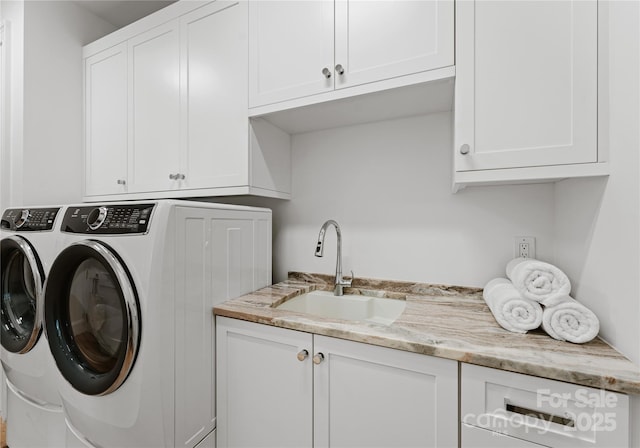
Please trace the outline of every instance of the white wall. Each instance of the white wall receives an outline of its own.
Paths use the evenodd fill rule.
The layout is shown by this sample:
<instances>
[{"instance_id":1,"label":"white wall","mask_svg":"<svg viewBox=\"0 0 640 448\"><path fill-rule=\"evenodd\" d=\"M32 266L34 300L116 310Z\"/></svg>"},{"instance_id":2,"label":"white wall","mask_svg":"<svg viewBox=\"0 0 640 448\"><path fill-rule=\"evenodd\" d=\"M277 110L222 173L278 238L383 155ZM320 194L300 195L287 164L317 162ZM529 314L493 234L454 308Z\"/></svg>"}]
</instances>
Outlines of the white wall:
<instances>
[{"instance_id":1,"label":"white wall","mask_svg":"<svg viewBox=\"0 0 640 448\"><path fill-rule=\"evenodd\" d=\"M81 200L82 151L82 46L112 31L114 27L70 1L32 1L20 2L3 0L3 13L11 24L11 141L10 145L11 169L11 205L22 205L75 202Z\"/></svg>"},{"instance_id":2,"label":"white wall","mask_svg":"<svg viewBox=\"0 0 640 448\"><path fill-rule=\"evenodd\" d=\"M294 135L292 140L293 196L291 201L262 203L274 207L274 280L283 280L290 269L331 274L335 272L336 238L332 228L327 234L324 259L313 256L319 229L326 219L335 219L340 224L343 235L343 265L345 273L353 269L355 276L475 286L483 286L491 277L504 276L504 266L513 256L513 236L528 235L537 237L539 257L547 258L553 255L553 185L470 188L455 195L451 194L451 114L437 114Z\"/></svg>"},{"instance_id":3,"label":"white wall","mask_svg":"<svg viewBox=\"0 0 640 448\"><path fill-rule=\"evenodd\" d=\"M637 1L609 2L608 54L600 54L601 61L608 63L608 69L604 74L608 79L609 137L611 171L608 179L569 180L557 184L555 193L556 243L556 259L572 280L574 296L593 310L600 319L602 337L637 364L640 364L640 33L640 5ZM640 446L640 396L632 399L632 446Z\"/></svg>"}]
</instances>

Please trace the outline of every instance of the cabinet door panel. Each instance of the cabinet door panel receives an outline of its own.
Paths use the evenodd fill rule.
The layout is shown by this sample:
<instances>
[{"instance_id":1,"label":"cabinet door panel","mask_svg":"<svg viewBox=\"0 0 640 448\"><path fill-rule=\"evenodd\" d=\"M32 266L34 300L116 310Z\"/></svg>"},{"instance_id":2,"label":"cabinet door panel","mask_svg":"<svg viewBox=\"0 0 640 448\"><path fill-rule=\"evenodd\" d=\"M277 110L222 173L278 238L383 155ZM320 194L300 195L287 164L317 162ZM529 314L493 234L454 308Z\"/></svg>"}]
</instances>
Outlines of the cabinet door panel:
<instances>
[{"instance_id":1,"label":"cabinet door panel","mask_svg":"<svg viewBox=\"0 0 640 448\"><path fill-rule=\"evenodd\" d=\"M455 99L456 130L455 155L457 171L597 162L597 3L593 1L537 1L471 1L457 2L456 92ZM469 145L469 153L463 156L458 149L465 144Z\"/></svg>"},{"instance_id":2,"label":"cabinet door panel","mask_svg":"<svg viewBox=\"0 0 640 448\"><path fill-rule=\"evenodd\" d=\"M92 56L85 61L85 195L92 195L125 193L127 177L127 134L128 130L127 115L127 51L126 42Z\"/></svg>"},{"instance_id":3,"label":"cabinet door panel","mask_svg":"<svg viewBox=\"0 0 640 448\"><path fill-rule=\"evenodd\" d=\"M221 447L271 447L312 448L313 365L309 357L300 362L296 356L303 348L312 353L312 335L305 333L218 317L216 321L217 351L217 445Z\"/></svg>"},{"instance_id":4,"label":"cabinet door panel","mask_svg":"<svg viewBox=\"0 0 640 448\"><path fill-rule=\"evenodd\" d=\"M182 123L185 130L180 172L186 175L181 188L207 188L246 185L248 181L247 61L238 55L247 54L247 2L216 1L181 18L182 74L187 83L183 84Z\"/></svg>"},{"instance_id":5,"label":"cabinet door panel","mask_svg":"<svg viewBox=\"0 0 640 448\"><path fill-rule=\"evenodd\" d=\"M322 352L326 359L314 368L314 447L458 447L458 387L456 362L417 354L319 336L314 336L314 353Z\"/></svg>"},{"instance_id":6,"label":"cabinet door panel","mask_svg":"<svg viewBox=\"0 0 640 448\"><path fill-rule=\"evenodd\" d=\"M334 8L332 0L286 1L259 0L249 2L249 52L249 93L250 107L272 103L314 94L333 89L333 79ZM324 67L330 71L331 77L327 78L322 74Z\"/></svg>"},{"instance_id":7,"label":"cabinet door panel","mask_svg":"<svg viewBox=\"0 0 640 448\"><path fill-rule=\"evenodd\" d=\"M344 74L336 73L336 88L347 87L452 65L454 64L454 3L448 0L400 1L358 1L336 0L336 45L335 63L343 66L345 70Z\"/></svg>"},{"instance_id":8,"label":"cabinet door panel","mask_svg":"<svg viewBox=\"0 0 640 448\"><path fill-rule=\"evenodd\" d=\"M131 85L130 110L132 131L130 135L130 191L160 191L175 188L179 185L178 181L169 179L169 175L179 173L180 128L180 97L179 42L177 21L172 21L129 40L130 87Z\"/></svg>"}]
</instances>

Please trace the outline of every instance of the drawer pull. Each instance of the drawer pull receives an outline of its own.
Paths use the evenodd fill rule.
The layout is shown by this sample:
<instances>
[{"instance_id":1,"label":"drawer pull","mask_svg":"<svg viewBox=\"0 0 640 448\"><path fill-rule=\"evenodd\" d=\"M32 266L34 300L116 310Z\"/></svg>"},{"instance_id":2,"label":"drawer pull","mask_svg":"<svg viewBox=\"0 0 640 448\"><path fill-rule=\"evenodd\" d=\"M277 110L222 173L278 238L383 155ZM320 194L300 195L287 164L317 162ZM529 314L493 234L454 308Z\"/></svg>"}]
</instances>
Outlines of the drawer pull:
<instances>
[{"instance_id":1,"label":"drawer pull","mask_svg":"<svg viewBox=\"0 0 640 448\"><path fill-rule=\"evenodd\" d=\"M520 414L525 416L534 417L547 422L551 422L565 426L569 427L573 427L576 425L572 419L551 414L539 410L535 410L511 404L512 403L505 403L506 410L510 412Z\"/></svg>"}]
</instances>

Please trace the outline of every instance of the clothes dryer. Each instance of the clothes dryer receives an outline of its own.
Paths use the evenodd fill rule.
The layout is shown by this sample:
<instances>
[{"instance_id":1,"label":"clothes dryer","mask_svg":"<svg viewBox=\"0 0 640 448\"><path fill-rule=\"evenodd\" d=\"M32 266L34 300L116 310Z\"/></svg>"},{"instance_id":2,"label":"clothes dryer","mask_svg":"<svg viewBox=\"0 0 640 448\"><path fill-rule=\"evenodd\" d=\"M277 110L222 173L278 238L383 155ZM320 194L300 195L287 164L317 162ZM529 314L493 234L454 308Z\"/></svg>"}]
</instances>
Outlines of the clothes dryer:
<instances>
[{"instance_id":1,"label":"clothes dryer","mask_svg":"<svg viewBox=\"0 0 640 448\"><path fill-rule=\"evenodd\" d=\"M0 242L1 286L2 294L0 318L2 323L0 330L2 347L0 357L5 374L7 398L5 413L7 422L7 444L13 448L29 447L27 448L62 446L66 432L61 402L56 386L56 371L54 362L42 332L43 285L56 252L58 218L61 214L61 207L9 208L3 212L0 229Z\"/></svg>"},{"instance_id":2,"label":"clothes dryer","mask_svg":"<svg viewBox=\"0 0 640 448\"><path fill-rule=\"evenodd\" d=\"M215 304L271 283L271 210L265 209L186 201L164 200L90 205L68 206L61 223L62 245L50 271L45 288L45 326L51 351L59 373L59 388L67 423L67 446L112 447L177 447L212 446L215 426L215 333L212 309Z\"/></svg>"}]
</instances>

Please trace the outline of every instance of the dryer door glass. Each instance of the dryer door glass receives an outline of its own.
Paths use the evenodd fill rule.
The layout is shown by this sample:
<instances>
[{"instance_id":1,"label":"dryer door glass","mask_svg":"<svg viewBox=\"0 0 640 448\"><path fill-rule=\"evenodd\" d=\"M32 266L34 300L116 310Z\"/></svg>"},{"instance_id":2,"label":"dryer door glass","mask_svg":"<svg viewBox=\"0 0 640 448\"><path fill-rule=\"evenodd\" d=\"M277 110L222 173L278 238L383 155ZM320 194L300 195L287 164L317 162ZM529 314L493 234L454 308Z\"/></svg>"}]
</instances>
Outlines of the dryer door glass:
<instances>
[{"instance_id":1,"label":"dryer door glass","mask_svg":"<svg viewBox=\"0 0 640 448\"><path fill-rule=\"evenodd\" d=\"M88 240L73 244L60 253L52 265L45 293L45 325L51 352L61 373L74 388L88 395L104 395L114 391L123 384L132 368L137 354L140 335L139 303L133 281L123 262L111 248L103 243Z\"/></svg>"},{"instance_id":2,"label":"dryer door glass","mask_svg":"<svg viewBox=\"0 0 640 448\"><path fill-rule=\"evenodd\" d=\"M1 270L1 290L2 294L1 309L1 335L2 345L6 350L16 353L26 353L34 346L38 339L41 329L40 314L38 310L40 306L44 274L41 263L32 247L25 239L15 236L2 239L0 256Z\"/></svg>"}]
</instances>

